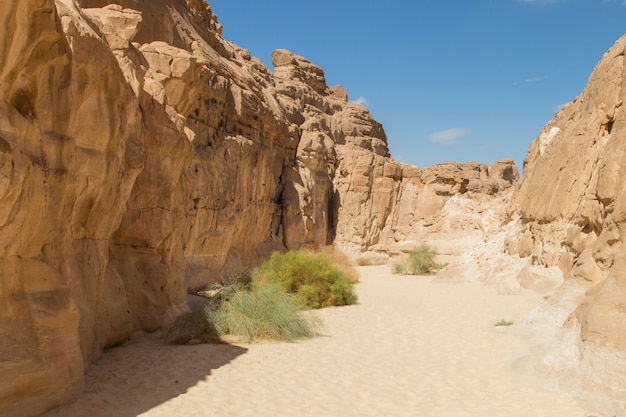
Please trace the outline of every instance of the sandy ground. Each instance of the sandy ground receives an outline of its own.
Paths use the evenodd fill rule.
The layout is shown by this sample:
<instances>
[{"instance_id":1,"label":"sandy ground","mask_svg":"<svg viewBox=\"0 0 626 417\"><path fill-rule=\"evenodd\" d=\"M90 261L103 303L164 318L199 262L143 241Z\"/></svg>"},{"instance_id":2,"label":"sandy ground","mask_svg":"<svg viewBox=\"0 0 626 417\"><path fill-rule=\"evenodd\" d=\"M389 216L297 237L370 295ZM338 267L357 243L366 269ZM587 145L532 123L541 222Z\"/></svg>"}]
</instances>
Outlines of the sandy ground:
<instances>
[{"instance_id":1,"label":"sandy ground","mask_svg":"<svg viewBox=\"0 0 626 417\"><path fill-rule=\"evenodd\" d=\"M316 313L326 324L322 336L304 342L288 344L165 346L153 336L134 340L121 347L109 350L89 372L87 392L73 403L48 413L46 417L225 416L410 416L454 417L469 416L509 417L550 416L585 417L598 414L583 408L565 394L547 390L541 380L515 373L510 366L525 343L513 327L493 327L501 319L518 321L543 300L535 294L499 296L494 288L473 283L439 283L427 277L392 276L387 267L359 267L362 279L358 287L360 302L354 306L326 309Z\"/></svg>"}]
</instances>

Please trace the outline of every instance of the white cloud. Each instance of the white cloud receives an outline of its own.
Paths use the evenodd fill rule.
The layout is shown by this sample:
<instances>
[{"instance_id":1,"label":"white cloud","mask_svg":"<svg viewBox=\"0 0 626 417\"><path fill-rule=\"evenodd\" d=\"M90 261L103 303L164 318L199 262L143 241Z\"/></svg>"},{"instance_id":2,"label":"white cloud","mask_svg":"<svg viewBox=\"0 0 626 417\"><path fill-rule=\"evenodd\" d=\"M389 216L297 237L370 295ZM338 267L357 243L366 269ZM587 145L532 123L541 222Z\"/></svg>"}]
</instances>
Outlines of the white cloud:
<instances>
[{"instance_id":1,"label":"white cloud","mask_svg":"<svg viewBox=\"0 0 626 417\"><path fill-rule=\"evenodd\" d=\"M558 0L516 0L521 3L532 4L548 4L553 3Z\"/></svg>"},{"instance_id":2,"label":"white cloud","mask_svg":"<svg viewBox=\"0 0 626 417\"><path fill-rule=\"evenodd\" d=\"M356 103L363 106L367 106L369 104L367 99L363 98L365 97L360 96L355 100L355 104Z\"/></svg>"},{"instance_id":3,"label":"white cloud","mask_svg":"<svg viewBox=\"0 0 626 417\"><path fill-rule=\"evenodd\" d=\"M470 129L464 128L455 128L434 132L428 136L429 141L446 147L451 146L457 145L462 143L459 139L468 134Z\"/></svg>"},{"instance_id":4,"label":"white cloud","mask_svg":"<svg viewBox=\"0 0 626 417\"><path fill-rule=\"evenodd\" d=\"M537 76L533 77L527 78L522 81L517 81L513 82L514 87L516 85L527 83L533 83L542 81L547 77L540 76Z\"/></svg>"}]
</instances>

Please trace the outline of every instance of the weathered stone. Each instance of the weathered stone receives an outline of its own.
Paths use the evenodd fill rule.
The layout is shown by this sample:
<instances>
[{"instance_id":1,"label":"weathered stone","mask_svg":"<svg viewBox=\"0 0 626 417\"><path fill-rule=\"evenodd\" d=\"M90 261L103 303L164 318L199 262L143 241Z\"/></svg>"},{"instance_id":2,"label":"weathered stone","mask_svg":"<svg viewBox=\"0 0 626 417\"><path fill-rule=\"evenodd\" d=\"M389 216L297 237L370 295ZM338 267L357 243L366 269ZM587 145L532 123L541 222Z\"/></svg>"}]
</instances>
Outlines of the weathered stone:
<instances>
[{"instance_id":1,"label":"weathered stone","mask_svg":"<svg viewBox=\"0 0 626 417\"><path fill-rule=\"evenodd\" d=\"M621 248L623 223L626 219L623 214L626 210L623 190L626 185L620 168L626 161L626 155L621 138L626 128L622 111L624 96L624 49L626 45L626 38L622 38L607 53L592 74L584 92L571 103L565 106L545 128L531 147L525 163L525 175L516 197L523 217L528 221L542 226L534 228L535 253L546 254L538 259L553 259L547 266L551 266L557 258L546 253L550 251L560 251L560 245L554 247L536 246L548 235L567 236L560 241L571 250L575 263L571 275L599 283L609 277L619 280L615 274L616 266L626 255ZM586 321L582 333L601 334L604 340L622 340L621 331L610 334L590 329ZM616 328L622 327L626 320L626 310L613 311L614 306L606 305L615 318L620 317L621 325L616 323ZM584 320L584 307L579 313ZM600 305L593 305L596 311ZM612 293L612 297L621 297ZM565 233L558 231L567 229Z\"/></svg>"},{"instance_id":2,"label":"weathered stone","mask_svg":"<svg viewBox=\"0 0 626 417\"><path fill-rule=\"evenodd\" d=\"M557 266L563 271L566 282L578 280L594 287L570 318L571 328L578 328L580 340L584 341L579 366L587 385L611 387L614 393L626 392L626 365L608 359L607 347L624 351L626 347L626 292L624 236L626 229L626 177L622 172L626 162L626 147L623 139L626 134L626 122L623 110L626 88L624 53L626 46L626 37L623 37L606 53L591 75L584 91L555 115L531 145L525 161L524 177L515 198L521 217L532 237L530 249L534 263L548 267ZM517 252L522 256L527 252L526 245L519 245ZM625 407L623 396L617 403Z\"/></svg>"}]
</instances>

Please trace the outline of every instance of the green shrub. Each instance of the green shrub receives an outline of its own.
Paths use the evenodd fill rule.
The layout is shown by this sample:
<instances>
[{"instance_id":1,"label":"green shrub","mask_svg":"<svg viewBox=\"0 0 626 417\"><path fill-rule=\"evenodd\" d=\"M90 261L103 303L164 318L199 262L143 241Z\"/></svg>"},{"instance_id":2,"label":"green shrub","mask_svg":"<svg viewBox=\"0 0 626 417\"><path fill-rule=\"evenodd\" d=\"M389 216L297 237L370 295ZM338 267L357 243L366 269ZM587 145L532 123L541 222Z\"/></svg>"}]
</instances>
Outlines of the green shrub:
<instances>
[{"instance_id":1,"label":"green shrub","mask_svg":"<svg viewBox=\"0 0 626 417\"><path fill-rule=\"evenodd\" d=\"M319 320L312 316L301 313L292 296L286 293L280 285L275 283L261 283L253 285L251 289L238 291L216 309L206 309L205 313L208 320L222 337L228 335L242 338L248 342L259 340L291 341L299 339L313 337L320 324Z\"/></svg>"},{"instance_id":2,"label":"green shrub","mask_svg":"<svg viewBox=\"0 0 626 417\"><path fill-rule=\"evenodd\" d=\"M495 323L494 326L498 327L503 326L510 326L514 325L514 321L501 319L501 320Z\"/></svg>"},{"instance_id":3,"label":"green shrub","mask_svg":"<svg viewBox=\"0 0 626 417\"><path fill-rule=\"evenodd\" d=\"M356 303L357 299L353 284L347 279L344 272L332 264L328 257L322 254L316 254L305 251L291 251L283 254L276 252L272 254L271 258L259 267L258 272L253 279L257 281L279 283L288 293L293 294L298 305L303 308L321 308L329 306L342 306Z\"/></svg>"},{"instance_id":4,"label":"green shrub","mask_svg":"<svg viewBox=\"0 0 626 417\"><path fill-rule=\"evenodd\" d=\"M395 262L393 265L393 270L395 274L412 275L428 275L436 272L445 266L436 262L436 258L438 254L430 245L422 244L421 246L409 252L405 258Z\"/></svg>"}]
</instances>

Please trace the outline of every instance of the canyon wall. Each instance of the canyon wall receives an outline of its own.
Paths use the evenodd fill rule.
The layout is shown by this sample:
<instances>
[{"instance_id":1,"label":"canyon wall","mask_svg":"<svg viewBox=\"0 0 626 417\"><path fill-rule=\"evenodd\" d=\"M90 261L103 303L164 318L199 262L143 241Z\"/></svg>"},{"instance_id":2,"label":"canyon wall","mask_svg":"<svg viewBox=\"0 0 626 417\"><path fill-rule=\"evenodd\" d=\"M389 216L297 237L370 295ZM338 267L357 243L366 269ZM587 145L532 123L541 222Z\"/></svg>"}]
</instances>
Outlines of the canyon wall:
<instances>
[{"instance_id":1,"label":"canyon wall","mask_svg":"<svg viewBox=\"0 0 626 417\"><path fill-rule=\"evenodd\" d=\"M134 333L156 330L187 310L185 291L209 285L218 278L258 264L273 251L336 244L353 252L398 252L401 248L386 249L412 236L411 228L433 215L454 195L491 194L510 186L518 175L510 160L493 166L448 164L422 170L391 160L384 131L364 107L350 102L343 87L327 87L322 69L283 49L273 53L274 73L247 51L221 38L221 27L208 5L201 0L117 1L113 6L102 0L17 0L0 4L0 263L0 371L0 413L4 416L31 416L68 401L84 390L84 370L108 347L125 341Z\"/></svg>"},{"instance_id":2,"label":"canyon wall","mask_svg":"<svg viewBox=\"0 0 626 417\"><path fill-rule=\"evenodd\" d=\"M626 38L622 38L607 52L591 75L584 92L561 110L542 130L538 138L531 144L524 168L525 177L516 196L516 203L526 227L525 244L534 263L549 266L558 266L568 278L585 280L593 284L595 288L592 298L605 301L581 307L576 316L584 323L583 336L585 340L601 340L619 348L626 348L626 334L623 330L626 323L626 281L625 270L626 252L623 243L626 224L626 176L623 171L626 164L626 119L621 108L626 95L624 52ZM602 311L601 305L616 307Z\"/></svg>"},{"instance_id":3,"label":"canyon wall","mask_svg":"<svg viewBox=\"0 0 626 417\"><path fill-rule=\"evenodd\" d=\"M626 37L622 37L603 57L592 73L583 92L572 102L564 106L542 130L530 147L524 166L524 178L515 197L515 207L521 216L518 234L509 238L506 250L511 253L529 257L534 265L560 268L568 287L586 288L577 299L577 306L564 325L575 333L578 344L576 367L582 372L583 385L590 390L604 390L609 387L618 410L626 411L626 287L626 174L626 115L622 109L626 93L625 59Z\"/></svg>"},{"instance_id":4,"label":"canyon wall","mask_svg":"<svg viewBox=\"0 0 626 417\"><path fill-rule=\"evenodd\" d=\"M626 116L622 110L626 95L626 37L622 37L602 58L592 73L583 92L559 111L530 145L524 165L524 175L517 185L493 199L464 199L450 198L435 219L435 233L426 236L432 242L445 225L459 217L466 227L453 226L464 236L455 242L459 254L437 278L451 280L474 280L494 284L500 294L517 294L527 289L543 295L545 300L519 324L528 327L525 337L528 345L515 364L519 369L542 375L592 407L609 415L624 415L626 408L626 250L624 244L626 229L626 140ZM486 238L481 242L478 228ZM472 222L480 227L471 228Z\"/></svg>"}]
</instances>

